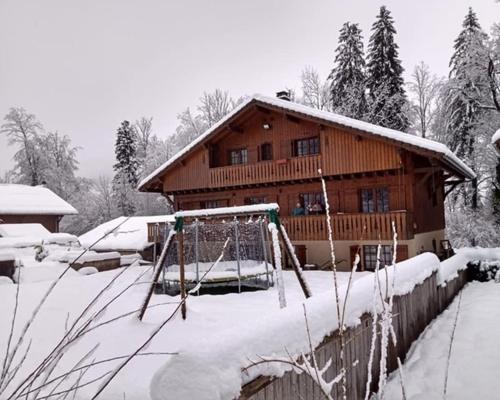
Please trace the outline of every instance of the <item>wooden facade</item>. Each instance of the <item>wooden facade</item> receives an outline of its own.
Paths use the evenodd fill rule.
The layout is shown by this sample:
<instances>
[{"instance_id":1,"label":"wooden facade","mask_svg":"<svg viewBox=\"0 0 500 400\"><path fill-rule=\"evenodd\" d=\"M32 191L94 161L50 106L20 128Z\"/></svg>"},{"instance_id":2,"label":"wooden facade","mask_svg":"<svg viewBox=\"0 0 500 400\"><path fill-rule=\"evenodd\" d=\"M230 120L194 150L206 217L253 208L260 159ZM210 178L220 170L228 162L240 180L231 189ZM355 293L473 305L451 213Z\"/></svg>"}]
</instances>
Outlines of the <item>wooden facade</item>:
<instances>
[{"instance_id":1,"label":"wooden facade","mask_svg":"<svg viewBox=\"0 0 500 400\"><path fill-rule=\"evenodd\" d=\"M412 240L416 234L444 230L444 203L446 179L458 176L458 181L466 179L443 161L442 157L428 150L372 135L367 132L324 122L312 116L287 111L270 106L255 104L243 108L173 163L148 181L140 190L157 191L173 197L175 210L243 205L264 202L277 202L280 206L280 215L293 241L313 241L328 240L319 170L325 178L335 240L392 240L391 222L395 222L400 240ZM297 216L294 212L297 202L305 209L306 199L319 198L320 210Z\"/></svg>"},{"instance_id":2,"label":"wooden facade","mask_svg":"<svg viewBox=\"0 0 500 400\"><path fill-rule=\"evenodd\" d=\"M53 233L59 232L59 223L63 215L44 215L24 214L20 215L10 214L0 215L0 223L11 224L37 223L41 224L48 230Z\"/></svg>"}]
</instances>

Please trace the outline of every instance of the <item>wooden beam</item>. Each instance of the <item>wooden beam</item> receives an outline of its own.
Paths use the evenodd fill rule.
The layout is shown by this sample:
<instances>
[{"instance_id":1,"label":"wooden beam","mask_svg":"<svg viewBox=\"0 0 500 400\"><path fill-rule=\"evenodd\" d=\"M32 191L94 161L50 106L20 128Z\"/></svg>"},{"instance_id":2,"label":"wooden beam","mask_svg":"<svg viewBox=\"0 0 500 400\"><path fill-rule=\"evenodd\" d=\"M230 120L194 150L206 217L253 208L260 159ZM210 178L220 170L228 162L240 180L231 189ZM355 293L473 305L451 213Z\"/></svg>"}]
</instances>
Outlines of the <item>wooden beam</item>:
<instances>
[{"instance_id":1,"label":"wooden beam","mask_svg":"<svg viewBox=\"0 0 500 400\"><path fill-rule=\"evenodd\" d=\"M300 118L298 118L290 114L286 113L285 116L287 120L291 122L296 124L300 124L301 121Z\"/></svg>"}]
</instances>

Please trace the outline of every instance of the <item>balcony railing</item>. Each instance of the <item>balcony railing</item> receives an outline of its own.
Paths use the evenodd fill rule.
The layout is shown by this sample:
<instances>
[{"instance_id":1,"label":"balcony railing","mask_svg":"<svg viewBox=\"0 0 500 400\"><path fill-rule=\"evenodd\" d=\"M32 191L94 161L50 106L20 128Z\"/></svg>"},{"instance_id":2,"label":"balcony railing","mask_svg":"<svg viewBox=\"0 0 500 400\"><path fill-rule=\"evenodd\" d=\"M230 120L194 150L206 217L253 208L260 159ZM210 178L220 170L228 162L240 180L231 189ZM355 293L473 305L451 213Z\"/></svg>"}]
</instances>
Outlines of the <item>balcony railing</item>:
<instances>
[{"instance_id":1,"label":"balcony railing","mask_svg":"<svg viewBox=\"0 0 500 400\"><path fill-rule=\"evenodd\" d=\"M391 240L393 236L392 229L392 221L394 221L399 240L405 240L413 238L413 228L411 214L401 210L401 212L377 213L337 214L331 214L333 240L379 240ZM282 217L282 222L285 226L292 241L323 240L328 240L328 235L327 224L325 215L286 217Z\"/></svg>"},{"instance_id":2,"label":"balcony railing","mask_svg":"<svg viewBox=\"0 0 500 400\"><path fill-rule=\"evenodd\" d=\"M211 187L221 187L247 185L284 181L290 181L318 177L318 169L321 168L321 155L311 156L295 157L290 159L267 161L259 162L255 164L235 165L221 167L211 168L209 172L210 184Z\"/></svg>"},{"instance_id":3,"label":"balcony railing","mask_svg":"<svg viewBox=\"0 0 500 400\"><path fill-rule=\"evenodd\" d=\"M391 240L393 236L392 227L392 221L394 221L399 240L408 240L414 238L413 227L413 221L412 214L405 211L396 211L385 213L365 213L343 214L331 214L333 240L350 240L354 241L365 240L387 240ZM280 217L281 221L284 225L292 241L307 241L328 240L328 233L326 219L326 215L310 215L308 216L284 216ZM162 241L165 233L165 223L148 223L148 241L153 242L158 241Z\"/></svg>"}]
</instances>

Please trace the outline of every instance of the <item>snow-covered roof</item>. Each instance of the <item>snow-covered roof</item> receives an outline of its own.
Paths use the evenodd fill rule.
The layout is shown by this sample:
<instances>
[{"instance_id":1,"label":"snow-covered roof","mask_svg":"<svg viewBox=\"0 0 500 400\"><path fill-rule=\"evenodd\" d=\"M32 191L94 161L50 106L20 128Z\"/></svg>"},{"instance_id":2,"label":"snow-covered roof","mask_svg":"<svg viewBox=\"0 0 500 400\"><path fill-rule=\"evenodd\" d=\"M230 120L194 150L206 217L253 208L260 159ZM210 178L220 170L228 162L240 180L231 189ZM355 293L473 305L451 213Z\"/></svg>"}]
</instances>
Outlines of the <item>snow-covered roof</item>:
<instances>
[{"instance_id":1,"label":"snow-covered roof","mask_svg":"<svg viewBox=\"0 0 500 400\"><path fill-rule=\"evenodd\" d=\"M193 218L200 217L210 217L247 214L249 215L253 213L258 214L264 213L270 210L279 210L279 205L276 203L270 203L266 204L259 204L242 206L224 207L209 209L179 211L174 214L175 218L182 217L189 217Z\"/></svg>"},{"instance_id":2,"label":"snow-covered roof","mask_svg":"<svg viewBox=\"0 0 500 400\"><path fill-rule=\"evenodd\" d=\"M88 247L108 233L111 232L91 248L94 250L115 250L142 251L153 243L148 242L148 236L147 223L160 223L164 222L173 223L175 220L173 215L160 215L158 216L136 216L127 218L123 216L114 219L100 225L79 237L79 241L83 247ZM113 231L118 225L119 227Z\"/></svg>"},{"instance_id":3,"label":"snow-covered roof","mask_svg":"<svg viewBox=\"0 0 500 400\"><path fill-rule=\"evenodd\" d=\"M35 223L21 223L19 224L0 224L0 237L19 237L28 236L44 238L50 235L50 231L47 230L43 225Z\"/></svg>"},{"instance_id":4,"label":"snow-covered roof","mask_svg":"<svg viewBox=\"0 0 500 400\"><path fill-rule=\"evenodd\" d=\"M259 94L255 94L244 101L222 119L177 153L140 182L138 187L141 191L145 185L159 177L165 170L187 154L199 144L200 144L241 111L251 104L259 104L264 106L273 107L315 118L321 120L326 123L348 127L371 135L376 138L380 138L392 141L418 149L435 153L441 157L445 163L449 165L452 169L464 175L464 177L471 179L475 177L475 173L444 144L420 137L369 123L340 115L330 112L313 108L305 105L273 97L264 96Z\"/></svg>"},{"instance_id":5,"label":"snow-covered roof","mask_svg":"<svg viewBox=\"0 0 500 400\"><path fill-rule=\"evenodd\" d=\"M16 184L0 184L0 214L19 215L23 215L27 214L34 215L60 215L79 214L76 209L49 189L42 186L31 186Z\"/></svg>"}]
</instances>

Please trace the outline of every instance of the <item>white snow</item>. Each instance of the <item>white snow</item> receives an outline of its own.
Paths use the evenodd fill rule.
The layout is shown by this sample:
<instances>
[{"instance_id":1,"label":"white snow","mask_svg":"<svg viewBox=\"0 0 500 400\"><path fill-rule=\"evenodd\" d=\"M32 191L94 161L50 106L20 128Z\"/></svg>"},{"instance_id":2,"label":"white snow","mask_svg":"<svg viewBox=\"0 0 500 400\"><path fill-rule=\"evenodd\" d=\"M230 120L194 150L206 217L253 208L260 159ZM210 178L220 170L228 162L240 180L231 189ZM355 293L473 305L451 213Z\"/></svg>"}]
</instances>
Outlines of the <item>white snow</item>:
<instances>
[{"instance_id":1,"label":"white snow","mask_svg":"<svg viewBox=\"0 0 500 400\"><path fill-rule=\"evenodd\" d=\"M79 237L80 242L86 249L109 232L107 236L94 245L93 249L97 250L136 251L142 251L152 244L148 240L147 223L173 223L174 219L172 215L160 215L158 216L142 216L126 217L122 216L102 224ZM120 226L116 230L112 231L116 226Z\"/></svg>"},{"instance_id":2,"label":"white snow","mask_svg":"<svg viewBox=\"0 0 500 400\"><path fill-rule=\"evenodd\" d=\"M446 399L497 399L500 392L500 379L498 379L498 363L500 359L500 348L497 337L500 327L500 284L493 282L480 283L473 282L464 287L451 354ZM406 400L443 400L445 374L451 336L459 302L458 296L448 309L443 312L426 330L412 347L403 367ZM385 390L384 400L399 400L403 398L398 373L394 372Z\"/></svg>"},{"instance_id":3,"label":"white snow","mask_svg":"<svg viewBox=\"0 0 500 400\"><path fill-rule=\"evenodd\" d=\"M12 252L5 251L1 251L0 254L0 261L6 261L15 260L16 258L15 254Z\"/></svg>"},{"instance_id":4,"label":"white snow","mask_svg":"<svg viewBox=\"0 0 500 400\"><path fill-rule=\"evenodd\" d=\"M51 255L46 258L49 259L57 259L57 261L65 263L71 263L73 262L84 263L114 259L118 259L122 256L117 252L102 252L100 253L89 251L82 255L82 248L77 250L67 251L63 253L59 253L56 255Z\"/></svg>"},{"instance_id":5,"label":"white snow","mask_svg":"<svg viewBox=\"0 0 500 400\"><path fill-rule=\"evenodd\" d=\"M438 281L440 285L444 286L448 282L458 276L458 271L466 269L468 263L472 261L487 261L500 260L500 248L481 248L478 247L474 248L464 248L456 249L456 254L448 259L442 262L439 270Z\"/></svg>"},{"instance_id":6,"label":"white snow","mask_svg":"<svg viewBox=\"0 0 500 400\"><path fill-rule=\"evenodd\" d=\"M210 262L199 262L198 265L200 279L206 271L211 270L206 275L204 279L205 282L220 280L225 280L236 279L238 276L238 271L235 262L229 261L219 261L216 266L215 264ZM253 277L266 274L268 270L272 270L272 266L268 264L267 270L265 263L252 260L240 260L240 274L242 278L249 277ZM170 265L164 275L166 280L178 281L180 278L178 265ZM196 264L185 264L185 280L193 282L197 280L196 268Z\"/></svg>"},{"instance_id":7,"label":"white snow","mask_svg":"<svg viewBox=\"0 0 500 400\"><path fill-rule=\"evenodd\" d=\"M32 247L37 245L41 245L43 239L36 237L0 237L0 249L11 248L21 248Z\"/></svg>"},{"instance_id":8,"label":"white snow","mask_svg":"<svg viewBox=\"0 0 500 400\"><path fill-rule=\"evenodd\" d=\"M496 142L500 142L500 129L496 131L492 137L492 143L495 144Z\"/></svg>"},{"instance_id":9,"label":"white snow","mask_svg":"<svg viewBox=\"0 0 500 400\"><path fill-rule=\"evenodd\" d=\"M264 314L243 329L235 324L214 335L200 337L196 343L184 344L179 350L179 355L170 358L155 375L151 384L151 398L155 400L194 398L198 400L231 399L238 395L242 384L251 380L259 375L270 375L279 376L292 367L282 363L270 363L251 368L248 374L243 376L240 371L261 357L270 357L287 358L289 354L296 356L309 351L309 344L304 324L302 303L306 305L312 344L314 348L329 334L339 328L335 311L335 295L333 289L333 275L328 273L331 286L328 291L317 294L306 300L292 305L289 300L287 308ZM397 270L395 288L395 294L402 295L409 292L439 268L439 260L434 254L426 253L396 265ZM355 280L351 288L345 319L346 326L354 326L359 324L361 315L373 309L373 296L374 274L368 273ZM339 290L341 300L344 296L349 273L339 273L341 284ZM387 267L388 282L392 282L395 267ZM385 292L385 280L381 280L381 288ZM185 380L189 370L189 385ZM303 272L309 281L309 272ZM314 294L319 292L313 288Z\"/></svg>"},{"instance_id":10,"label":"white snow","mask_svg":"<svg viewBox=\"0 0 500 400\"><path fill-rule=\"evenodd\" d=\"M51 233L41 224L35 223L20 223L18 224L0 224L0 237L17 237L28 236L44 238Z\"/></svg>"},{"instance_id":11,"label":"white snow","mask_svg":"<svg viewBox=\"0 0 500 400\"><path fill-rule=\"evenodd\" d=\"M11 214L15 215L19 214L63 215L78 214L77 210L49 189L42 186L31 186L16 184L0 184L0 214Z\"/></svg>"},{"instance_id":12,"label":"white snow","mask_svg":"<svg viewBox=\"0 0 500 400\"><path fill-rule=\"evenodd\" d=\"M471 179L475 177L475 173L446 146L440 143L413 135L350 118L322 110L315 109L311 107L293 102L271 97L255 94L244 101L225 117L177 153L140 182L138 186L139 190L149 182L163 173L165 169L172 165L215 132L220 127L230 120L241 110L253 103L259 103L302 114L312 117L320 119L326 122L351 128L368 133L376 137L379 137L434 152L443 157L444 161L460 172L466 177Z\"/></svg>"},{"instance_id":13,"label":"white snow","mask_svg":"<svg viewBox=\"0 0 500 400\"><path fill-rule=\"evenodd\" d=\"M225 216L235 214L242 214L263 213L272 210L279 210L279 205L276 203L270 203L266 204L260 204L241 206L224 207L208 209L195 210L179 211L174 214L174 218L185 217L189 217L193 218L200 217L208 217Z\"/></svg>"}]
</instances>

